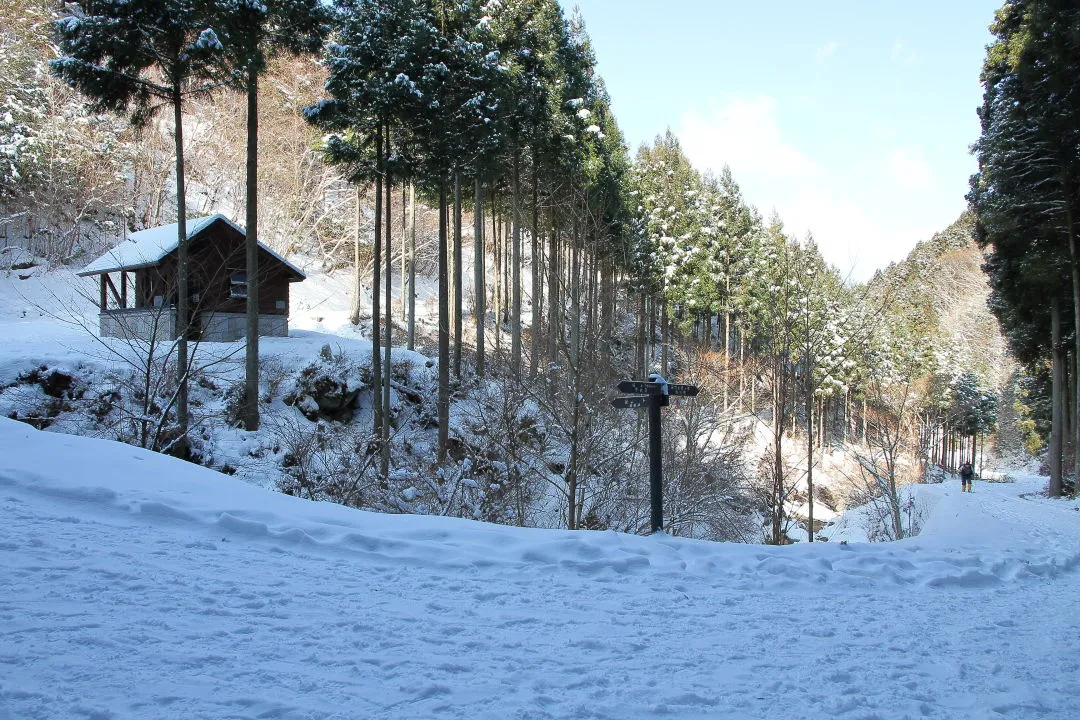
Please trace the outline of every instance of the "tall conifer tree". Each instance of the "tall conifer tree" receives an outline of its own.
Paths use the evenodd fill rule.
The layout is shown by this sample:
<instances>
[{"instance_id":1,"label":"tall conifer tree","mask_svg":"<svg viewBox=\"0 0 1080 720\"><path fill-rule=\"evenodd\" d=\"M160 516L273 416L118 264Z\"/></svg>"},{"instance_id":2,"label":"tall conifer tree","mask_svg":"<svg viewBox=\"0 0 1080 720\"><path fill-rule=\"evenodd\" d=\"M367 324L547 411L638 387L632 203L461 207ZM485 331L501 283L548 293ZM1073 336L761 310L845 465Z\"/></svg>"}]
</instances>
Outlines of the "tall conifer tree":
<instances>
[{"instance_id":1,"label":"tall conifer tree","mask_svg":"<svg viewBox=\"0 0 1080 720\"><path fill-rule=\"evenodd\" d=\"M184 101L191 96L208 93L223 82L219 70L224 48L212 24L214 4L211 0L88 0L71 6L72 13L58 21L61 57L51 62L52 71L86 95L101 110L129 114L134 125L144 125L161 107L171 107L173 115L177 208L178 277L177 300L177 389L175 401L179 431L178 454L188 453L189 410L188 405L189 361L187 340L190 328L190 309L183 122Z\"/></svg>"},{"instance_id":2,"label":"tall conifer tree","mask_svg":"<svg viewBox=\"0 0 1080 720\"><path fill-rule=\"evenodd\" d=\"M245 392L242 414L245 427L251 432L259 426L258 388L259 357L258 178L258 92L259 78L265 71L269 56L282 51L294 54L318 52L329 29L327 9L317 0L220 0L216 5L217 19L235 83L247 96L247 117L245 221L246 233L245 259L247 284L246 317Z\"/></svg>"}]
</instances>

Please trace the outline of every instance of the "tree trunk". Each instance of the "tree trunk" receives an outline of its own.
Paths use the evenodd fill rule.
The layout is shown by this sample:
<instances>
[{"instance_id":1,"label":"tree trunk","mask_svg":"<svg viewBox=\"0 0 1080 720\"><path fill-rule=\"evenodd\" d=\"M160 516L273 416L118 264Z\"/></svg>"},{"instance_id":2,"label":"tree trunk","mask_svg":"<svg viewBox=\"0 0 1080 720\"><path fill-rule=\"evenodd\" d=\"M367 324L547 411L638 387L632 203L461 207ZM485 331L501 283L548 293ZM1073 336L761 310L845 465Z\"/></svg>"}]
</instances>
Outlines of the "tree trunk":
<instances>
[{"instance_id":1,"label":"tree trunk","mask_svg":"<svg viewBox=\"0 0 1080 720\"><path fill-rule=\"evenodd\" d=\"M383 140L381 125L376 133L376 146L375 203L372 288L372 389L373 411L373 436L381 440L382 434L383 413L381 387L382 381L380 294L381 286L383 198Z\"/></svg>"},{"instance_id":2,"label":"tree trunk","mask_svg":"<svg viewBox=\"0 0 1080 720\"><path fill-rule=\"evenodd\" d=\"M451 176L448 181L447 238L448 268L448 299L449 327L451 347L451 370L452 378L454 371L453 360L456 313L455 302L455 263L453 197L453 177Z\"/></svg>"},{"instance_id":3,"label":"tree trunk","mask_svg":"<svg viewBox=\"0 0 1080 720\"><path fill-rule=\"evenodd\" d=\"M1065 174L1062 181L1066 227L1069 242L1072 290L1074 329L1074 373L1073 394L1071 406L1073 411L1072 435L1073 453L1073 477L1076 482L1080 484L1080 253L1078 249L1072 207L1073 195Z\"/></svg>"},{"instance_id":4,"label":"tree trunk","mask_svg":"<svg viewBox=\"0 0 1080 720\"><path fill-rule=\"evenodd\" d=\"M536 151L533 147L532 158L532 205L531 228L531 327L530 350L528 377L531 379L536 377L538 370L540 352L541 320L543 311L541 299L541 282L540 243L538 197L538 159Z\"/></svg>"},{"instance_id":5,"label":"tree trunk","mask_svg":"<svg viewBox=\"0 0 1080 720\"><path fill-rule=\"evenodd\" d=\"M805 390L805 407L807 427L806 435L807 449L807 472L808 514L808 542L814 542L814 494L813 477L815 428L814 423L814 390L809 369L812 365L812 359L808 354Z\"/></svg>"},{"instance_id":6,"label":"tree trunk","mask_svg":"<svg viewBox=\"0 0 1080 720\"><path fill-rule=\"evenodd\" d=\"M594 238L590 238L590 245L586 258L586 274L587 282L585 290L586 299L585 349L587 355L595 361L598 350L597 346L598 336L597 328L598 322L598 314L600 302L597 279L597 264L599 255Z\"/></svg>"},{"instance_id":7,"label":"tree trunk","mask_svg":"<svg viewBox=\"0 0 1080 720\"><path fill-rule=\"evenodd\" d=\"M933 464L939 464L939 451L938 447L939 425L934 424L931 429L931 433L929 442L930 452L930 462Z\"/></svg>"},{"instance_id":8,"label":"tree trunk","mask_svg":"<svg viewBox=\"0 0 1080 720\"><path fill-rule=\"evenodd\" d=\"M782 361L777 361L774 366L774 386L772 394L773 428L774 437L773 442L773 496L772 521L772 543L780 546L782 538L783 508L784 500L784 475L782 447L785 419L786 399L783 387L786 383L781 380L782 374L786 374L787 370L783 366Z\"/></svg>"},{"instance_id":9,"label":"tree trunk","mask_svg":"<svg viewBox=\"0 0 1080 720\"><path fill-rule=\"evenodd\" d=\"M730 332L731 328L731 316L729 300L730 296L730 288L729 269L725 266L725 296L723 308L723 350L726 368L731 356L731 336Z\"/></svg>"},{"instance_id":10,"label":"tree trunk","mask_svg":"<svg viewBox=\"0 0 1080 720\"><path fill-rule=\"evenodd\" d=\"M522 348L521 341L521 311L522 307L521 286L521 209L519 163L519 158L516 152L513 161L512 215L513 225L512 231L511 280L512 284L511 293L511 371L514 379L520 379L521 375Z\"/></svg>"},{"instance_id":11,"label":"tree trunk","mask_svg":"<svg viewBox=\"0 0 1080 720\"><path fill-rule=\"evenodd\" d=\"M636 369L635 376L640 379L644 379L646 366L645 353L646 311L646 298L645 291L641 289L639 297L639 303L637 323L636 356L635 361Z\"/></svg>"},{"instance_id":12,"label":"tree trunk","mask_svg":"<svg viewBox=\"0 0 1080 720\"><path fill-rule=\"evenodd\" d=\"M1070 399L1073 395L1073 374L1070 369L1072 365L1072 354L1063 344L1063 385L1062 389L1063 401L1063 420L1062 427L1063 435L1062 446L1063 464L1069 458L1069 450L1073 435L1074 420L1073 415L1073 405ZM1066 462L1062 467L1063 479L1068 476L1070 468Z\"/></svg>"},{"instance_id":13,"label":"tree trunk","mask_svg":"<svg viewBox=\"0 0 1080 720\"><path fill-rule=\"evenodd\" d=\"M448 290L447 225L448 221L447 196L445 181L440 179L439 188L439 227L438 231L439 313L438 339L439 359L438 394L438 413L439 423L437 460L440 464L445 461L448 447L450 377L450 357L449 344L450 340Z\"/></svg>"},{"instance_id":14,"label":"tree trunk","mask_svg":"<svg viewBox=\"0 0 1080 720\"><path fill-rule=\"evenodd\" d=\"M189 331L188 264L188 247L186 217L186 197L182 116L182 95L178 85L173 96L174 122L174 138L176 159L177 215L178 248L177 253L178 269L177 326L177 372L178 384L176 406L176 413L179 436L174 454L184 458L188 455L189 442L187 436L189 425L188 390L189 361L187 340Z\"/></svg>"},{"instance_id":15,"label":"tree trunk","mask_svg":"<svg viewBox=\"0 0 1080 720\"><path fill-rule=\"evenodd\" d=\"M476 329L476 371L479 377L484 377L484 334L486 317L484 232L483 231L483 197L481 179L477 176L474 185L474 288L475 302L474 313Z\"/></svg>"},{"instance_id":16,"label":"tree trunk","mask_svg":"<svg viewBox=\"0 0 1080 720\"><path fill-rule=\"evenodd\" d=\"M669 365L669 327L668 304L666 295L661 301L661 314L660 318L661 332L661 367L660 372L662 376L666 377Z\"/></svg>"},{"instance_id":17,"label":"tree trunk","mask_svg":"<svg viewBox=\"0 0 1080 720\"><path fill-rule=\"evenodd\" d=\"M391 355L393 322L392 293L393 264L392 241L392 178L387 164L385 182L385 234L383 251L385 258L385 331L384 354L382 368L383 372L382 397L383 421L380 448L380 476L385 480L389 478L390 456L390 443L392 359ZM386 130L384 157L389 158L391 153L391 138L389 126Z\"/></svg>"},{"instance_id":18,"label":"tree trunk","mask_svg":"<svg viewBox=\"0 0 1080 720\"><path fill-rule=\"evenodd\" d=\"M355 194L356 200L356 206L354 234L354 277L352 302L350 312L350 322L354 325L359 325L360 320L362 291L361 264L361 252L362 212L362 196L361 187L357 185Z\"/></svg>"},{"instance_id":19,"label":"tree trunk","mask_svg":"<svg viewBox=\"0 0 1080 720\"><path fill-rule=\"evenodd\" d=\"M455 378L461 379L461 365L463 326L463 269L462 246L462 220L460 174L455 171L454 178L454 321L453 372Z\"/></svg>"},{"instance_id":20,"label":"tree trunk","mask_svg":"<svg viewBox=\"0 0 1080 720\"><path fill-rule=\"evenodd\" d=\"M256 431L259 426L259 283L258 266L258 184L257 179L258 157L258 75L249 70L247 78L247 136L246 159L246 238L245 243L247 292L246 305L245 389L242 415L247 431Z\"/></svg>"},{"instance_id":21,"label":"tree trunk","mask_svg":"<svg viewBox=\"0 0 1080 720\"><path fill-rule=\"evenodd\" d=\"M643 321L644 325L644 334L643 349L644 355L643 376L648 374L652 368L653 361L655 333L655 324L653 316L652 318L654 299L650 296L646 296L644 299Z\"/></svg>"},{"instance_id":22,"label":"tree trunk","mask_svg":"<svg viewBox=\"0 0 1080 720\"><path fill-rule=\"evenodd\" d=\"M739 378L738 401L740 412L744 407L744 399L746 378L747 374L745 362L745 346L743 334L740 330L738 333L738 345L739 361L738 370ZM755 412L751 403L751 413Z\"/></svg>"},{"instance_id":23,"label":"tree trunk","mask_svg":"<svg viewBox=\"0 0 1080 720\"><path fill-rule=\"evenodd\" d=\"M599 350L602 362L607 366L611 358L611 343L614 325L615 303L614 265L611 258L605 257L601 259L600 276L600 301L601 309L599 333Z\"/></svg>"},{"instance_id":24,"label":"tree trunk","mask_svg":"<svg viewBox=\"0 0 1080 720\"><path fill-rule=\"evenodd\" d=\"M946 423L941 429L941 441L940 464L943 468L950 469L948 448L949 434L949 429Z\"/></svg>"},{"instance_id":25,"label":"tree trunk","mask_svg":"<svg viewBox=\"0 0 1080 720\"><path fill-rule=\"evenodd\" d=\"M493 249L495 276L494 283L495 305L495 346L496 356L500 354L501 346L504 298L502 278L503 272L502 234L497 211L495 195L493 191L491 200L492 210Z\"/></svg>"},{"instance_id":26,"label":"tree trunk","mask_svg":"<svg viewBox=\"0 0 1080 720\"><path fill-rule=\"evenodd\" d=\"M503 242L502 247L503 252L502 261L503 273L502 277L503 309L503 324L509 326L511 322L512 295L511 284L512 271L510 266L512 258L512 225L511 218L504 218L502 233Z\"/></svg>"},{"instance_id":27,"label":"tree trunk","mask_svg":"<svg viewBox=\"0 0 1080 720\"><path fill-rule=\"evenodd\" d=\"M840 444L842 448L846 444L849 426L850 410L850 397L848 388L845 386L841 412L843 413L842 422L840 425L841 429Z\"/></svg>"},{"instance_id":28,"label":"tree trunk","mask_svg":"<svg viewBox=\"0 0 1080 720\"><path fill-rule=\"evenodd\" d=\"M547 272L548 278L548 326L547 333L549 361L553 363L557 361L558 355L558 349L563 332L561 320L562 314L562 299L559 283L559 274L560 270L558 234L554 209L551 213L551 227L548 242Z\"/></svg>"},{"instance_id":29,"label":"tree trunk","mask_svg":"<svg viewBox=\"0 0 1080 720\"><path fill-rule=\"evenodd\" d=\"M579 229L575 229L571 250L570 273L570 364L574 379L573 385L576 391L576 380L580 367L581 335L581 303L580 299L581 291L581 257L580 238L578 234Z\"/></svg>"},{"instance_id":30,"label":"tree trunk","mask_svg":"<svg viewBox=\"0 0 1080 720\"><path fill-rule=\"evenodd\" d=\"M408 331L407 348L412 351L415 346L416 317L415 310L416 290L415 286L416 270L416 221L415 188L414 183L410 180L409 187L409 255L408 288L407 304L408 308Z\"/></svg>"},{"instance_id":31,"label":"tree trunk","mask_svg":"<svg viewBox=\"0 0 1080 720\"><path fill-rule=\"evenodd\" d=\"M580 460L580 432L579 428L581 403L574 400L569 454L566 473L568 502L568 530L580 529L581 511L578 495L581 490L578 480ZM576 379L572 384L572 390L576 395L577 390Z\"/></svg>"},{"instance_id":32,"label":"tree trunk","mask_svg":"<svg viewBox=\"0 0 1080 720\"><path fill-rule=\"evenodd\" d=\"M1061 325L1058 299L1053 299L1051 307L1052 355L1053 359L1052 372L1052 421L1048 452L1048 461L1050 470L1049 497L1060 497L1063 489L1062 468L1062 455L1064 410L1063 403L1065 365L1061 343Z\"/></svg>"},{"instance_id":33,"label":"tree trunk","mask_svg":"<svg viewBox=\"0 0 1080 720\"><path fill-rule=\"evenodd\" d=\"M866 396L862 397L862 417L861 440L861 444L865 447L867 444L868 409L868 404Z\"/></svg>"},{"instance_id":34,"label":"tree trunk","mask_svg":"<svg viewBox=\"0 0 1080 720\"><path fill-rule=\"evenodd\" d=\"M1080 256L1078 258L1076 233L1072 227L1072 214L1071 203L1065 202L1066 221L1069 235L1069 252L1072 258L1072 319L1075 344L1072 354L1074 374L1072 384L1072 440L1072 478L1080 484Z\"/></svg>"},{"instance_id":35,"label":"tree trunk","mask_svg":"<svg viewBox=\"0 0 1080 720\"><path fill-rule=\"evenodd\" d=\"M817 399L817 447L819 452L822 452L827 440L826 436L827 432L828 416L829 404L823 396Z\"/></svg>"},{"instance_id":36,"label":"tree trunk","mask_svg":"<svg viewBox=\"0 0 1080 720\"><path fill-rule=\"evenodd\" d=\"M751 414L756 414L756 396L757 378L756 373L752 371L749 376L748 380L750 388L750 410ZM745 344L740 345L740 358L742 361L745 351Z\"/></svg>"}]
</instances>

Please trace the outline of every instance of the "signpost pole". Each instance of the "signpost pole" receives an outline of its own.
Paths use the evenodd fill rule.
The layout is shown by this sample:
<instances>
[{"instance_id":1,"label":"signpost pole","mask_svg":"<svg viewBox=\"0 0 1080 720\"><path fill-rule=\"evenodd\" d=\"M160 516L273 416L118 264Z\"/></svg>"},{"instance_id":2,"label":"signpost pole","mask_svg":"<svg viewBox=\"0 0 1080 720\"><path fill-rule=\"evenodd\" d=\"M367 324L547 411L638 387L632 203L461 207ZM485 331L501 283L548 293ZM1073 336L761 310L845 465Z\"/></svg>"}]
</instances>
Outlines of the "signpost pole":
<instances>
[{"instance_id":1,"label":"signpost pole","mask_svg":"<svg viewBox=\"0 0 1080 720\"><path fill-rule=\"evenodd\" d=\"M612 405L617 408L647 408L649 425L650 506L650 532L655 533L663 529L661 408L669 404L669 395L692 397L698 394L699 388L693 385L670 384L659 374L650 374L647 382L628 380L620 382L616 388L622 393L639 393L633 396L618 397L612 400Z\"/></svg>"},{"instance_id":2,"label":"signpost pole","mask_svg":"<svg viewBox=\"0 0 1080 720\"><path fill-rule=\"evenodd\" d=\"M648 405L649 436L650 480L651 520L651 533L655 533L663 529L662 470L661 445L661 420L659 396L652 396Z\"/></svg>"}]
</instances>

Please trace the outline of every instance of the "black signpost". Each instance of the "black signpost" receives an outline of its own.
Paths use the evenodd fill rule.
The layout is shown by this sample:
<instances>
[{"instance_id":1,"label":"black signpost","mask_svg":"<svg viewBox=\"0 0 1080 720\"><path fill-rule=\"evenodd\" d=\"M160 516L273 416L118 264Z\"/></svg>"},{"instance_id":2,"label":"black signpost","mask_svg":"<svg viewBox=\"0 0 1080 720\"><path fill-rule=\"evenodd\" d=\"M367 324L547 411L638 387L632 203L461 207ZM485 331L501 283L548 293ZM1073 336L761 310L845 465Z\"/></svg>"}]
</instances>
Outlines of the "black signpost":
<instances>
[{"instance_id":1,"label":"black signpost","mask_svg":"<svg viewBox=\"0 0 1080 720\"><path fill-rule=\"evenodd\" d=\"M619 383L617 389L621 392L635 394L615 398L611 401L614 408L647 408L649 421L650 493L651 508L650 531L654 533L663 529L661 434L660 408L668 405L670 396L696 396L699 391L698 387L691 385L670 384L658 374L649 374L649 381L626 380Z\"/></svg>"}]
</instances>

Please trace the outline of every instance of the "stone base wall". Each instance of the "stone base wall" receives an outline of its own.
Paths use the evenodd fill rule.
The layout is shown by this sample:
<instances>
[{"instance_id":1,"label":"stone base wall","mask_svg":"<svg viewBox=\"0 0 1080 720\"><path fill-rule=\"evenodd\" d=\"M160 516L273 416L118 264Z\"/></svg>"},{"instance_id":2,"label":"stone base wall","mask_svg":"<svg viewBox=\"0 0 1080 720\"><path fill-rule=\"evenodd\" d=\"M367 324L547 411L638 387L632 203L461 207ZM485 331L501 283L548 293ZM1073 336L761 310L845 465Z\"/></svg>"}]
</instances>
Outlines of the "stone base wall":
<instances>
[{"instance_id":1,"label":"stone base wall","mask_svg":"<svg viewBox=\"0 0 1080 720\"><path fill-rule=\"evenodd\" d=\"M201 334L202 340L210 342L230 342L244 339L246 335L246 316L241 313L207 313L203 312L201 322ZM260 314L259 319L259 335L273 337L288 337L288 320L286 315L274 315Z\"/></svg>"},{"instance_id":2,"label":"stone base wall","mask_svg":"<svg viewBox=\"0 0 1080 720\"><path fill-rule=\"evenodd\" d=\"M176 320L175 311L170 308L142 308L132 309L114 310L99 314L100 336L105 337L139 339L147 341L171 341L177 337Z\"/></svg>"},{"instance_id":3,"label":"stone base wall","mask_svg":"<svg viewBox=\"0 0 1080 720\"><path fill-rule=\"evenodd\" d=\"M136 309L113 310L99 314L100 336L105 337L131 338L149 341L175 340L177 335L175 310L170 309L146 308ZM231 342L245 339L246 317L241 313L202 313L201 318L201 339L210 342ZM259 336L288 337L288 316L261 314L259 318Z\"/></svg>"}]
</instances>

